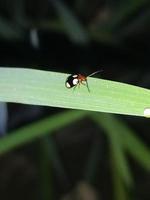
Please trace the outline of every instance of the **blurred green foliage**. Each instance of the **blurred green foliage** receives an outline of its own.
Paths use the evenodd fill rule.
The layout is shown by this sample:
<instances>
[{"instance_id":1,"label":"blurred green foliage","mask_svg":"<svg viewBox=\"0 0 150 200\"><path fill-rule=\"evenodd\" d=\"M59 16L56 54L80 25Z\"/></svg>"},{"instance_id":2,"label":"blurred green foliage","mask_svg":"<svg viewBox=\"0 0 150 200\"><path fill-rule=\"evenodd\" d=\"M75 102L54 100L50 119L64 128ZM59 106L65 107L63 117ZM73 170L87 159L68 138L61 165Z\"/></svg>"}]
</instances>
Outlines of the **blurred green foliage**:
<instances>
[{"instance_id":1,"label":"blurred green foliage","mask_svg":"<svg viewBox=\"0 0 150 200\"><path fill-rule=\"evenodd\" d=\"M82 118L87 115L92 120L101 128L103 129L106 134L108 141L108 146L110 153L109 155L110 165L112 169L112 177L114 189L114 200L129 199L129 195L126 188L134 188L134 183L127 156L128 154L132 155L135 160L146 170L150 171L150 149L146 146L140 140L132 130L122 121L116 117L112 115L108 114L100 114L90 113L75 111L70 112L66 112L52 116L48 117L48 118L30 125L29 125L11 133L0 141L0 153L3 154L19 146L32 141L37 138L42 137L46 134L52 133L56 130L61 130L65 126ZM41 182L43 190L43 196L46 195L45 200L51 195L48 187L52 187L52 183L50 182L48 174L50 173L49 168L47 169L49 165L50 161L59 174L66 179L67 176L59 158L56 146L52 139L47 137L47 138L41 140L41 145L39 146L41 150L42 156L40 156L42 182ZM84 177L86 181L93 183L94 181L97 169L98 153L98 147L94 145L91 151L91 155L87 161L87 164ZM55 127L54 124L58 124ZM45 174L47 170L47 174Z\"/></svg>"},{"instance_id":2,"label":"blurred green foliage","mask_svg":"<svg viewBox=\"0 0 150 200\"><path fill-rule=\"evenodd\" d=\"M100 1L96 0L92 1L81 1L77 0L71 2L75 4L72 6L67 6L65 1L59 0L56 1L52 0L39 0L38 2L34 1L18 0L13 1L9 0L1 0L0 5L1 14L0 17L0 36L6 39L24 39L26 31L29 31L33 29L42 30L63 32L66 33L72 42L83 44L88 44L89 40L94 40L102 42L117 43L125 39L129 35L127 34L134 35L137 31L141 32L141 26L148 23L150 16L148 8L150 4L148 0L134 0L126 1L122 0L118 1Z\"/></svg>"}]
</instances>

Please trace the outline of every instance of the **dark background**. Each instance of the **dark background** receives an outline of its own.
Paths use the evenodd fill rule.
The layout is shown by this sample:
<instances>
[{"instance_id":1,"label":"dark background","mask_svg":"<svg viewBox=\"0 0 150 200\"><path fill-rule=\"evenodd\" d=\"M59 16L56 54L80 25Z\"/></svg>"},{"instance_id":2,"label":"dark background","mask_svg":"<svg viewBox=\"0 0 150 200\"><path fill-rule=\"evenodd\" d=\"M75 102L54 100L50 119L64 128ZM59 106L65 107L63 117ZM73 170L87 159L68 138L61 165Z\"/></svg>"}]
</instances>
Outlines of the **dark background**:
<instances>
[{"instance_id":1,"label":"dark background","mask_svg":"<svg viewBox=\"0 0 150 200\"><path fill-rule=\"evenodd\" d=\"M128 1L122 0L65 0L61 1L55 0L0 0L0 66L13 67L22 67L70 73L80 72L87 75L101 68L103 71L99 76L103 78L128 83L147 88L150 87L150 11L150 2L145 0L138 1L132 0ZM55 133L53 139L58 154L67 174L58 174L54 164L50 171L53 178L52 186L49 186L53 192L53 199L81 199L77 195L67 196L66 195L77 188L88 195L82 199L92 200L101 199L112 199L113 188L110 177L110 166L107 160L108 152L107 147L107 141L102 131L100 135L97 126L87 118L86 118L75 124L71 125ZM36 141L0 157L0 199L41 199L39 186L40 180L38 158L37 160L40 141ZM4 122L1 126L1 133L4 134L50 115L64 111L63 109L15 104L7 104L2 113L1 111ZM129 157L129 160L135 180L135 187L129 192L131 199L148 200L150 195L149 189L150 183L149 173L145 171L139 166ZM100 157L98 164L96 176L94 184L91 186L84 182L83 171L86 169L85 164L91 143L97 147ZM149 121L141 118L120 116L124 120L135 130L141 139L148 145L150 144L149 127ZM63 20L63 15L58 6L64 6L68 16L76 21L77 25L70 22L68 17ZM70 33L71 29L77 30L77 33Z\"/></svg>"}]
</instances>

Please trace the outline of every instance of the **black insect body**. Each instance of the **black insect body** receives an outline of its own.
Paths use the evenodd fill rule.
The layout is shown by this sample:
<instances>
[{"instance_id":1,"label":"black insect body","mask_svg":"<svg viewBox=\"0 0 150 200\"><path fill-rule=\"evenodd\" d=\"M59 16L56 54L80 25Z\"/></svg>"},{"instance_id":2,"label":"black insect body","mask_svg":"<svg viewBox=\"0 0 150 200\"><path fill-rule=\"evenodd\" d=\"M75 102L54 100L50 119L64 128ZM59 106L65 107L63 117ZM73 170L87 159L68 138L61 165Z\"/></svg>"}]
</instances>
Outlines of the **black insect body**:
<instances>
[{"instance_id":1,"label":"black insect body","mask_svg":"<svg viewBox=\"0 0 150 200\"><path fill-rule=\"evenodd\" d=\"M67 88L74 88L72 87L76 88L76 86L81 84L86 85L87 88L90 93L89 85L88 87L87 77L92 76L95 74L100 72L102 70L98 70L100 71L97 71L87 76L80 74L75 74L68 76L66 80L65 85Z\"/></svg>"}]
</instances>

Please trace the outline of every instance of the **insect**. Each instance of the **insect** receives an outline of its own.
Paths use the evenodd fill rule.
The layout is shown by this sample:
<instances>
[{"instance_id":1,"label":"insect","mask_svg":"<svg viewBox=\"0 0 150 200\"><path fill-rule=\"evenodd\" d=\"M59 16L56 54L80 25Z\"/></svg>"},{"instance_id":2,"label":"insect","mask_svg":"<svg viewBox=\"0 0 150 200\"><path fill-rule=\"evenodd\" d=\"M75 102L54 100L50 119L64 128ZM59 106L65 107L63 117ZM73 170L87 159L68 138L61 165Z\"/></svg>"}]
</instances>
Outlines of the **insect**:
<instances>
[{"instance_id":1,"label":"insect","mask_svg":"<svg viewBox=\"0 0 150 200\"><path fill-rule=\"evenodd\" d=\"M65 85L69 90L69 88L73 88L74 86L74 90L78 84L79 87L81 83L82 84L86 86L89 92L90 92L90 90L88 84L87 77L93 76L94 75L102 71L103 70L99 70L99 71L94 72L87 76L80 74L73 74L67 77L65 84Z\"/></svg>"}]
</instances>

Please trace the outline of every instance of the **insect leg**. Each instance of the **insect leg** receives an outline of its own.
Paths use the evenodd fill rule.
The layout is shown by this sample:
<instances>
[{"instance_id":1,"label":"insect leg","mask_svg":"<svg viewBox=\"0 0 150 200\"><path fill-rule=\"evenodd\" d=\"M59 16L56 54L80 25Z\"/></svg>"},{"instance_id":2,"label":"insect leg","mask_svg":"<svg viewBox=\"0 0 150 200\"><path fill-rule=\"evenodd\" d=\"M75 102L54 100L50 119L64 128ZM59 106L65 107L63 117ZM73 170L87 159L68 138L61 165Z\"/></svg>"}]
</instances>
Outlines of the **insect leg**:
<instances>
[{"instance_id":1,"label":"insect leg","mask_svg":"<svg viewBox=\"0 0 150 200\"><path fill-rule=\"evenodd\" d=\"M83 80L85 81L85 84L82 80L81 84L87 87L88 91L90 92L90 91L87 80Z\"/></svg>"},{"instance_id":2,"label":"insect leg","mask_svg":"<svg viewBox=\"0 0 150 200\"><path fill-rule=\"evenodd\" d=\"M86 85L89 92L90 92L89 86L87 80L86 82L85 86Z\"/></svg>"}]
</instances>

